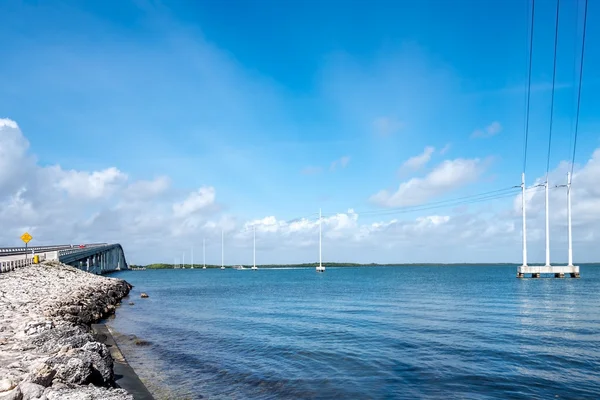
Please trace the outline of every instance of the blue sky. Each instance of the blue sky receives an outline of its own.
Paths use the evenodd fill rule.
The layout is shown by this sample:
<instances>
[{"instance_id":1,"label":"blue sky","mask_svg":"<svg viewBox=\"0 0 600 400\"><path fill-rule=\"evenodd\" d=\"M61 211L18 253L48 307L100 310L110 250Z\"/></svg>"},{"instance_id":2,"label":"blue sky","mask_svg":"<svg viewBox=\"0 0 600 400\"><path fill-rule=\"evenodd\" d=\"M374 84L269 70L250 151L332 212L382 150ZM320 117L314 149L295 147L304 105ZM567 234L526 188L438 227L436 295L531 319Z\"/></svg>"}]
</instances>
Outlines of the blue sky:
<instances>
[{"instance_id":1,"label":"blue sky","mask_svg":"<svg viewBox=\"0 0 600 400\"><path fill-rule=\"evenodd\" d=\"M446 160L481 160L486 166L467 183L432 193L422 204L520 184L527 68L529 1L332 1L328 2L232 1L180 1L166 2L121 0L96 2L64 1L20 1L1 5L0 43L4 54L0 69L0 117L16 121L40 167L59 164L64 170L97 171L113 167L127 174L131 181L168 177L172 199L207 185L215 188L220 211L246 221L272 216L284 220L311 214L321 206L326 214L385 209L372 198L383 189L393 194L402 182L425 176ZM555 5L553 1L536 1L528 172L531 181L545 173L551 95ZM574 68L580 49L584 1L561 2L551 168L569 158L577 83ZM600 85L600 5L590 1L577 163L585 164L600 143L597 91ZM399 171L405 161L424 152L427 145L434 148L429 162L420 168ZM512 203L506 200L480 206L482 212L500 212ZM491 126L492 136L473 138ZM87 213L100 210L88 204Z\"/></svg>"}]
</instances>

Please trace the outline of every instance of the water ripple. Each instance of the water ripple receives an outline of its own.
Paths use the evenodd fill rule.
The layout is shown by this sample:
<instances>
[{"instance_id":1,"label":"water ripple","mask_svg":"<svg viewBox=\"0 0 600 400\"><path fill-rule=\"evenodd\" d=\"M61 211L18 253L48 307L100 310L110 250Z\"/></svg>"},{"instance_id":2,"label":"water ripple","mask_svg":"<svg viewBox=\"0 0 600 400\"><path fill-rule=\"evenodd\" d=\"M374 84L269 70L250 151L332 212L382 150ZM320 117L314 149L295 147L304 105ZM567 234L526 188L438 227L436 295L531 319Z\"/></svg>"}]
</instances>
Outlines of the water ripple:
<instances>
[{"instance_id":1,"label":"water ripple","mask_svg":"<svg viewBox=\"0 0 600 400\"><path fill-rule=\"evenodd\" d=\"M124 354L144 380L159 380L180 398L233 399L415 399L497 399L600 398L600 268L582 267L582 279L515 279L513 267L444 267L380 268L332 268L325 274L317 274L311 269L262 270L252 273L229 270L184 270L123 272L118 275L135 285L132 296L139 297L140 290L149 293L151 298L137 301L135 306L121 306L111 324L117 331L149 340L153 344L143 348L124 345Z\"/></svg>"}]
</instances>

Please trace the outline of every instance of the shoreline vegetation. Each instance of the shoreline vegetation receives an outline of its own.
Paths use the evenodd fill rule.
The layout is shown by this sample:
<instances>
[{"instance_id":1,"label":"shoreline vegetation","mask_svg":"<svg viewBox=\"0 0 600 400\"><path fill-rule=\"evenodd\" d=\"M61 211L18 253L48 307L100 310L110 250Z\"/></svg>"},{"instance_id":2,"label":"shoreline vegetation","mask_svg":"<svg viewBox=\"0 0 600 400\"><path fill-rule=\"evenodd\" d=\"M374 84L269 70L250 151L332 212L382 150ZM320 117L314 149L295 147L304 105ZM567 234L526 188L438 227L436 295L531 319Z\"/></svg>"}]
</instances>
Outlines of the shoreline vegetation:
<instances>
[{"instance_id":1,"label":"shoreline vegetation","mask_svg":"<svg viewBox=\"0 0 600 400\"><path fill-rule=\"evenodd\" d=\"M516 263L399 263L387 264L371 263L367 264L355 263L349 263L323 262L322 265L327 268L330 267L427 267L431 266L444 267L469 266L476 267L492 267L496 266L517 267L521 265ZM178 264L155 263L146 265L129 265L130 269L135 270L142 270L149 269L153 270L164 269L193 269L203 269L203 264L185 264L185 266ZM281 268L314 268L320 264L317 263L303 263L299 264L271 264L257 265L258 269ZM221 265L206 264L206 269L220 269ZM579 266L588 266L599 265L600 263L580 263ZM530 263L529 266L543 266L545 263ZM226 265L226 269L232 269L235 265ZM251 268L251 265L243 265L245 269ZM556 265L562 264L558 262Z\"/></svg>"}]
</instances>

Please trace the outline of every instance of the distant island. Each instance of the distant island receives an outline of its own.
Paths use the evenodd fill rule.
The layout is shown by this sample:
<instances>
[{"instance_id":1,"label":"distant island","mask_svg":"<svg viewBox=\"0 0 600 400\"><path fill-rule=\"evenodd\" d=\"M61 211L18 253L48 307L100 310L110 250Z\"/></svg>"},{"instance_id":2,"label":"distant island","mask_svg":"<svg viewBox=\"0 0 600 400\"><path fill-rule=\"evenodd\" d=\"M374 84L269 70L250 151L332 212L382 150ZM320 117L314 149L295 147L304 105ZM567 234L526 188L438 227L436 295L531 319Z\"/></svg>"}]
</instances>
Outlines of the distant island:
<instances>
[{"instance_id":1,"label":"distant island","mask_svg":"<svg viewBox=\"0 0 600 400\"><path fill-rule=\"evenodd\" d=\"M510 266L517 267L521 265L516 263L393 263L387 264L371 263L367 264L355 263L350 263L324 262L322 266L329 267L404 267L427 266ZM147 265L130 265L130 269L190 269L202 269L203 264L185 264L185 266L178 264L155 263ZM269 264L257 265L258 269L279 268L315 268L319 263L302 263L300 264ZM217 269L221 268L221 265L206 264L206 268ZM600 265L600 263L581 263L580 266L585 266ZM545 263L531 263L530 266L543 266ZM233 268L233 265L226 265L225 268ZM244 265L245 268L250 268L252 265Z\"/></svg>"}]
</instances>

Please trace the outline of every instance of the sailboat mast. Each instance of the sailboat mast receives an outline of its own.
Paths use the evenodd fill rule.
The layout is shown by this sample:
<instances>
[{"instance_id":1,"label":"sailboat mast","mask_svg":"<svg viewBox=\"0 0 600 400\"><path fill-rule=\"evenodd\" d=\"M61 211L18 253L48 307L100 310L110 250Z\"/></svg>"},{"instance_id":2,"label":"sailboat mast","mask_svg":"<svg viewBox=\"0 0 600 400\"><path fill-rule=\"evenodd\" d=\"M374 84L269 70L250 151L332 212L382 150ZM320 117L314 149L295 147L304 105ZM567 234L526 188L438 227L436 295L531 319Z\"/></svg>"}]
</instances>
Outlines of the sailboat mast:
<instances>
[{"instance_id":1,"label":"sailboat mast","mask_svg":"<svg viewBox=\"0 0 600 400\"><path fill-rule=\"evenodd\" d=\"M321 245L322 239L322 227L321 229L322 222L322 218L321 209L319 209L319 265L321 268L322 264L322 249Z\"/></svg>"},{"instance_id":2,"label":"sailboat mast","mask_svg":"<svg viewBox=\"0 0 600 400\"><path fill-rule=\"evenodd\" d=\"M253 226L253 267L256 267L255 247L256 238L255 235L255 226Z\"/></svg>"},{"instance_id":3,"label":"sailboat mast","mask_svg":"<svg viewBox=\"0 0 600 400\"><path fill-rule=\"evenodd\" d=\"M224 265L224 238L223 229L222 232L222 268Z\"/></svg>"},{"instance_id":4,"label":"sailboat mast","mask_svg":"<svg viewBox=\"0 0 600 400\"><path fill-rule=\"evenodd\" d=\"M205 261L205 240L203 237L203 267L205 267L206 266Z\"/></svg>"}]
</instances>

